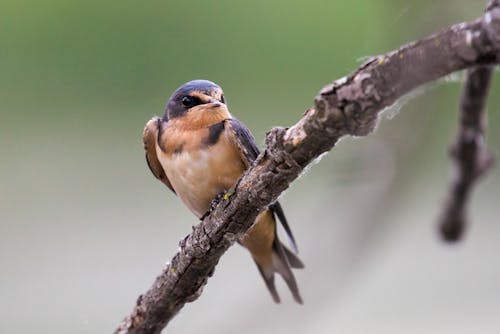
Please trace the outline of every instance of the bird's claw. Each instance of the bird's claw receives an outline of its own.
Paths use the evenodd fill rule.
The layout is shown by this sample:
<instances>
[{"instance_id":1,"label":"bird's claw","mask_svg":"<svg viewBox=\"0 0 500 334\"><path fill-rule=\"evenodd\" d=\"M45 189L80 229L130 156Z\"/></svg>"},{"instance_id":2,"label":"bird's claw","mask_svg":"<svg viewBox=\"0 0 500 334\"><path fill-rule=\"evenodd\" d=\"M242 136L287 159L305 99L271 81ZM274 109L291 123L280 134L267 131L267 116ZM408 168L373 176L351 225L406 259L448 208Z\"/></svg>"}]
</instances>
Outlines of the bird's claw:
<instances>
[{"instance_id":1,"label":"bird's claw","mask_svg":"<svg viewBox=\"0 0 500 334\"><path fill-rule=\"evenodd\" d=\"M222 200L223 200L225 196L225 192L220 192L211 202L211 207L210 211L213 211L221 201Z\"/></svg>"},{"instance_id":2,"label":"bird's claw","mask_svg":"<svg viewBox=\"0 0 500 334\"><path fill-rule=\"evenodd\" d=\"M214 211L217 206L225 197L225 192L221 192L213 199L212 200L210 205L210 209L199 219L202 221L212 212Z\"/></svg>"}]
</instances>

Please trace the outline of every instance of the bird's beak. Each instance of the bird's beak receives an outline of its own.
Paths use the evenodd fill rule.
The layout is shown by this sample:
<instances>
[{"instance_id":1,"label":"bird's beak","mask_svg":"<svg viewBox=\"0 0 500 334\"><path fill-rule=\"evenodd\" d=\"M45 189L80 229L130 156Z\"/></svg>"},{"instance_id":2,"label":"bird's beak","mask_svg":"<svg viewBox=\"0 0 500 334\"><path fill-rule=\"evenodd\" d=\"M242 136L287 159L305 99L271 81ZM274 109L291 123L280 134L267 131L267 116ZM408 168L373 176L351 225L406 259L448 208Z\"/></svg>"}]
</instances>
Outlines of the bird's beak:
<instances>
[{"instance_id":1,"label":"bird's beak","mask_svg":"<svg viewBox=\"0 0 500 334\"><path fill-rule=\"evenodd\" d=\"M209 103L208 102L208 106L212 108L216 108L225 107L225 104L215 99L211 99Z\"/></svg>"}]
</instances>

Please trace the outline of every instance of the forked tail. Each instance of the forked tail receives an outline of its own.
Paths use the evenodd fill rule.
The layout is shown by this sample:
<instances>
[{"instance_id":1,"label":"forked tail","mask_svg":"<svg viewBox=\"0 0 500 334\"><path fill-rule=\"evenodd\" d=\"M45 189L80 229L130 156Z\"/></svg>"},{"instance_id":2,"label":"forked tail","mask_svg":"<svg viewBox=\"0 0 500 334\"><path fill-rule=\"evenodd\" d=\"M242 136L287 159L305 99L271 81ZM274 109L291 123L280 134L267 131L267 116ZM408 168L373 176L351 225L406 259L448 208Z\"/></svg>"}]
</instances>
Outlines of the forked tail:
<instances>
[{"instance_id":1,"label":"forked tail","mask_svg":"<svg viewBox=\"0 0 500 334\"><path fill-rule=\"evenodd\" d=\"M256 262L260 272L265 282L267 287L276 303L280 303L280 299L275 286L274 274L277 273L283 278L290 290L295 301L300 304L304 304L301 298L297 283L291 268L298 268L296 269L304 268L304 265L300 259L291 251L282 244L276 236L273 244L272 263L265 267Z\"/></svg>"}]
</instances>

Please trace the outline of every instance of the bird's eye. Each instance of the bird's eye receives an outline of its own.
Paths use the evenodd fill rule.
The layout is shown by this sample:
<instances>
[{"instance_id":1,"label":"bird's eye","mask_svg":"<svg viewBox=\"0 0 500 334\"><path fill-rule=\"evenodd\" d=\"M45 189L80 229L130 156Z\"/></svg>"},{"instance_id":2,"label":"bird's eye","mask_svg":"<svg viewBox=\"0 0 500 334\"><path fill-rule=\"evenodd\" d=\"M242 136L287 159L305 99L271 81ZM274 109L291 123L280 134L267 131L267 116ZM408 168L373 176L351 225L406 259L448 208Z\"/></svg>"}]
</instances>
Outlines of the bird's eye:
<instances>
[{"instance_id":1,"label":"bird's eye","mask_svg":"<svg viewBox=\"0 0 500 334\"><path fill-rule=\"evenodd\" d=\"M194 107L200 103L199 99L195 97L187 95L188 96L184 96L181 101L184 106L188 108Z\"/></svg>"},{"instance_id":2,"label":"bird's eye","mask_svg":"<svg viewBox=\"0 0 500 334\"><path fill-rule=\"evenodd\" d=\"M221 102L225 104L225 99L223 93L221 96Z\"/></svg>"}]
</instances>

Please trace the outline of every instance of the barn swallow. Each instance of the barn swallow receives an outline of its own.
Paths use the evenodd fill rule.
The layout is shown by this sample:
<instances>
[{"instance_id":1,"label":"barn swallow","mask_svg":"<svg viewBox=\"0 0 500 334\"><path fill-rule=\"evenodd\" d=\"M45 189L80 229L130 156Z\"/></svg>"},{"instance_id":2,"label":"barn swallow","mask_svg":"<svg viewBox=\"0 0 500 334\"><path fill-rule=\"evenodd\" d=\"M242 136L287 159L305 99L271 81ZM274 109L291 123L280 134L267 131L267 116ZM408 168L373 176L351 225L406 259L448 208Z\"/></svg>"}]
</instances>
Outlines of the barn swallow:
<instances>
[{"instance_id":1,"label":"barn swallow","mask_svg":"<svg viewBox=\"0 0 500 334\"><path fill-rule=\"evenodd\" d=\"M222 89L215 83L205 80L193 80L178 88L169 99L163 117L154 117L145 126L143 137L147 163L152 173L177 195L188 208L200 219L209 212L213 200L233 187L239 178L252 164L259 154L259 150L251 133L245 126L229 113ZM297 249L294 238L279 202L275 202L258 215L253 225L238 242L249 250L275 302L279 304L280 300L274 281L274 273L280 274L288 286L296 302L303 303L291 268L304 268L302 261L278 239L276 227L276 216L287 234L292 248L296 254Z\"/></svg>"}]
</instances>

